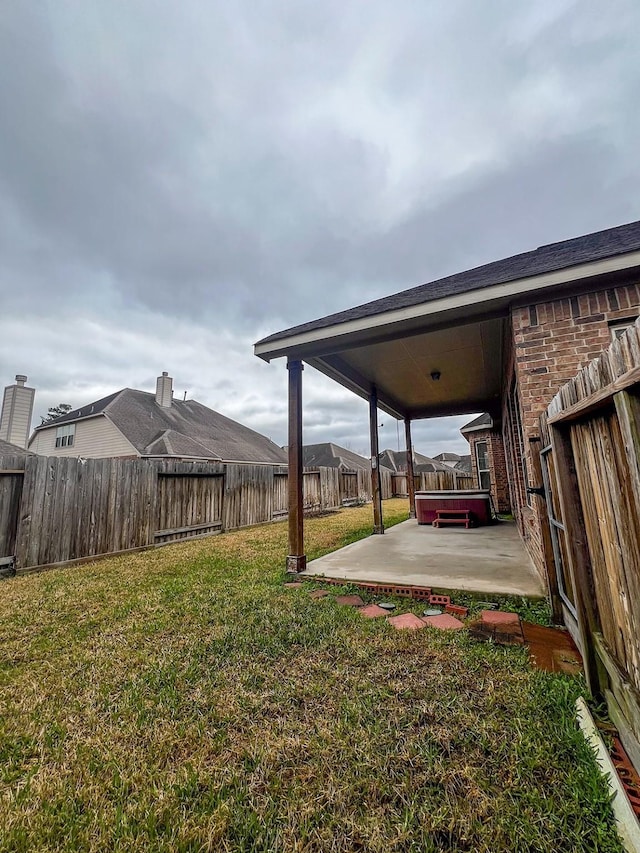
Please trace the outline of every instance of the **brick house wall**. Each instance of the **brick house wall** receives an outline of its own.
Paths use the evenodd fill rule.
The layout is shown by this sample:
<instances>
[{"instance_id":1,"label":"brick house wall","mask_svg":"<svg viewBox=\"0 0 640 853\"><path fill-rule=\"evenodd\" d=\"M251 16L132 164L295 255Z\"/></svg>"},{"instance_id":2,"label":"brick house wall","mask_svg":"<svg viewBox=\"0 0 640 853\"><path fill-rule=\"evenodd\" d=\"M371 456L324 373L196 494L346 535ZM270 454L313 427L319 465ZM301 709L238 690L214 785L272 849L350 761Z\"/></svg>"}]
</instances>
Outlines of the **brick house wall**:
<instances>
[{"instance_id":1,"label":"brick house wall","mask_svg":"<svg viewBox=\"0 0 640 853\"><path fill-rule=\"evenodd\" d=\"M533 481L531 457L533 444L530 440L539 434L539 417L557 391L581 369L610 345L612 337L612 324L634 321L640 312L640 287L634 282L512 308L505 363L505 385L503 391L503 434L512 505L523 539L537 568L544 577L545 569L538 505L539 498L526 498L525 485L541 485ZM510 395L516 387L522 433L522 449L526 465L520 465L520 450L508 433L513 431L513 414L509 412Z\"/></svg>"},{"instance_id":2,"label":"brick house wall","mask_svg":"<svg viewBox=\"0 0 640 853\"><path fill-rule=\"evenodd\" d=\"M513 338L516 354L517 375L522 403L523 426L526 434L537 434L539 416L562 385L599 354L611 343L611 324L625 321L634 322L640 310L640 287L634 283L608 289L515 308L511 312Z\"/></svg>"},{"instance_id":3,"label":"brick house wall","mask_svg":"<svg viewBox=\"0 0 640 853\"><path fill-rule=\"evenodd\" d=\"M489 429L485 430L476 430L465 435L470 445L472 473L476 487L480 488L480 480L477 463L476 444L483 441L487 443L488 458L491 480L491 494L495 510L500 513L509 513L511 509L507 472L502 435L496 430Z\"/></svg>"}]
</instances>

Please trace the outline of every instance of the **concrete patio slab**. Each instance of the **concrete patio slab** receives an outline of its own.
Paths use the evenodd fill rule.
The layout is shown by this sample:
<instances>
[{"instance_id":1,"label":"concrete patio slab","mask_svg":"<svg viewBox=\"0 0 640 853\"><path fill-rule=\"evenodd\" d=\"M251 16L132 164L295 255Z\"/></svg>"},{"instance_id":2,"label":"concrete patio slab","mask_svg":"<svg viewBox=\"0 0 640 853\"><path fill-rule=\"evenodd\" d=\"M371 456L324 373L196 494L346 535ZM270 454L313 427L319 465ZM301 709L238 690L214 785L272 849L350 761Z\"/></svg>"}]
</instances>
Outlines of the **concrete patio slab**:
<instances>
[{"instance_id":1,"label":"concrete patio slab","mask_svg":"<svg viewBox=\"0 0 640 853\"><path fill-rule=\"evenodd\" d=\"M545 588L521 542L515 523L508 522L472 529L452 528L436 529L429 525L419 525L411 519L389 529L384 535L371 536L310 562L303 574L358 581L426 586L442 589L541 597L545 595Z\"/></svg>"}]
</instances>

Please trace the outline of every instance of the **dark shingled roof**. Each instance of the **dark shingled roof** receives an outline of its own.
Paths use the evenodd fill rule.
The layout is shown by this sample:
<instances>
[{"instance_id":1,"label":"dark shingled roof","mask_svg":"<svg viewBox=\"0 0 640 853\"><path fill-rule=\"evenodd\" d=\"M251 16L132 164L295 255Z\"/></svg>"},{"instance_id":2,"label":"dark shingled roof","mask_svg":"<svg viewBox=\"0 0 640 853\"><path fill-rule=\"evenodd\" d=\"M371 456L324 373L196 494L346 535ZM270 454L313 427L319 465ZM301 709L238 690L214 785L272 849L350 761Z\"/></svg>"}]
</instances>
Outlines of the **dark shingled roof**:
<instances>
[{"instance_id":1,"label":"dark shingled roof","mask_svg":"<svg viewBox=\"0 0 640 853\"><path fill-rule=\"evenodd\" d=\"M307 332L354 320L375 316L386 312L413 306L495 285L543 274L640 250L640 221L624 225L540 247L536 249L424 284L371 302L275 333L260 340L259 344L272 342L295 334Z\"/></svg>"},{"instance_id":2,"label":"dark shingled roof","mask_svg":"<svg viewBox=\"0 0 640 853\"><path fill-rule=\"evenodd\" d=\"M371 466L370 460L347 449L331 443L320 443L312 445L303 445L303 462L305 467L341 467L348 470L369 470Z\"/></svg>"},{"instance_id":3,"label":"dark shingled roof","mask_svg":"<svg viewBox=\"0 0 640 853\"><path fill-rule=\"evenodd\" d=\"M180 456L232 461L287 464L287 454L271 440L249 428L195 401L173 400L171 407L162 407L156 402L154 394L127 388L73 411L37 428L39 430L99 414L105 414L143 456Z\"/></svg>"},{"instance_id":4,"label":"dark shingled roof","mask_svg":"<svg viewBox=\"0 0 640 853\"><path fill-rule=\"evenodd\" d=\"M452 471L451 467L419 453L414 450L413 454L414 468L414 473L429 473L437 471ZM401 472L406 471L406 451L397 451L386 449L380 455L380 464L396 472Z\"/></svg>"},{"instance_id":5,"label":"dark shingled roof","mask_svg":"<svg viewBox=\"0 0 640 853\"><path fill-rule=\"evenodd\" d=\"M444 452L432 457L437 461L445 463L446 462L457 462L461 460L462 456L458 454L450 452Z\"/></svg>"},{"instance_id":6,"label":"dark shingled roof","mask_svg":"<svg viewBox=\"0 0 640 853\"><path fill-rule=\"evenodd\" d=\"M470 455L466 455L461 457L459 461L454 465L454 470L461 472L468 473L472 473L472 464Z\"/></svg>"}]
</instances>

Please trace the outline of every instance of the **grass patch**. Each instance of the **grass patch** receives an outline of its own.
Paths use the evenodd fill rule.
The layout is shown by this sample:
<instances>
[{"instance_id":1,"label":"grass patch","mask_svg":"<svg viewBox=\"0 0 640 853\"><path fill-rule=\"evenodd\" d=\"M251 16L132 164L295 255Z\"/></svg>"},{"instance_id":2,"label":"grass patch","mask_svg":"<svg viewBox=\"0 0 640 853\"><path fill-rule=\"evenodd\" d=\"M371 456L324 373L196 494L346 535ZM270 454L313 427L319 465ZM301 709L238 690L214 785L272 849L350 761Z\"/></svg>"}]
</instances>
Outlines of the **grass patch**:
<instances>
[{"instance_id":1,"label":"grass patch","mask_svg":"<svg viewBox=\"0 0 640 853\"><path fill-rule=\"evenodd\" d=\"M619 851L605 788L574 720L573 703L583 687L581 680L531 671L524 650L474 643L459 634L396 632L380 620L365 621L353 610L281 586L287 545L285 524L275 524L13 580L3 585L0 606L0 851L292 851ZM365 506L305 523L310 558L371 532L371 509ZM385 502L386 524L406 518L406 501Z\"/></svg>"}]
</instances>

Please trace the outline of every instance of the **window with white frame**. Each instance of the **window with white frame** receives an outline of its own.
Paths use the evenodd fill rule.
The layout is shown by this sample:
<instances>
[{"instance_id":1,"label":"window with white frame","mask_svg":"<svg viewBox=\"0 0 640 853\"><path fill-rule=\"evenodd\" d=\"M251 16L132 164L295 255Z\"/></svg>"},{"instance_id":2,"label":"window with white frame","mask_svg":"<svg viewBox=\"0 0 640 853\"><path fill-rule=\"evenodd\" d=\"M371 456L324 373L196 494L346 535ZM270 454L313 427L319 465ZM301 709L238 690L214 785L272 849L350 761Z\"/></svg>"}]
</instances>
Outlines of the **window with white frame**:
<instances>
[{"instance_id":1,"label":"window with white frame","mask_svg":"<svg viewBox=\"0 0 640 853\"><path fill-rule=\"evenodd\" d=\"M72 446L74 442L75 430L75 424L66 424L56 428L56 439L55 444L56 448Z\"/></svg>"},{"instance_id":2,"label":"window with white frame","mask_svg":"<svg viewBox=\"0 0 640 853\"><path fill-rule=\"evenodd\" d=\"M490 468L489 463L488 445L487 441L478 441L475 445L475 449L479 488L489 490L491 486Z\"/></svg>"}]
</instances>

